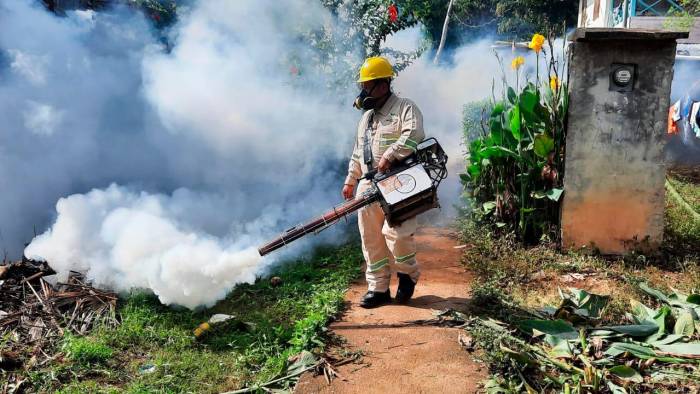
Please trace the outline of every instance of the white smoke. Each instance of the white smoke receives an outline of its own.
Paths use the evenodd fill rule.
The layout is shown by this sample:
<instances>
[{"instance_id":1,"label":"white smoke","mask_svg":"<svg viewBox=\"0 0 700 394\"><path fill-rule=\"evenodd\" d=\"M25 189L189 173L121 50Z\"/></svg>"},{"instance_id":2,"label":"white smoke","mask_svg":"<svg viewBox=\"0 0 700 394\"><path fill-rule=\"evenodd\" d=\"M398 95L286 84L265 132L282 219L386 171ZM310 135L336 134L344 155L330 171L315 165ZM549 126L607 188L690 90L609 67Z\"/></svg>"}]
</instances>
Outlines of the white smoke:
<instances>
[{"instance_id":1,"label":"white smoke","mask_svg":"<svg viewBox=\"0 0 700 394\"><path fill-rule=\"evenodd\" d=\"M485 40L455 50L452 60L445 65L437 66L433 65L433 53L426 53L402 73L396 81L395 89L399 94L414 99L422 110L427 136L436 137L449 157L448 166L449 177L440 185L441 210L446 218L454 218L456 213L454 208L462 191L462 187L458 174L464 171L464 156L466 149L463 143L462 120L463 106L467 103L484 99L490 96L493 79L500 71L497 60L490 47L491 43ZM435 216L429 215L431 221L436 220Z\"/></svg>"},{"instance_id":2,"label":"white smoke","mask_svg":"<svg viewBox=\"0 0 700 394\"><path fill-rule=\"evenodd\" d=\"M255 247L250 245L250 237L241 236L236 239L220 239L206 234L191 226L188 209L201 204L204 200L186 190L176 190L172 196L132 192L122 187L113 185L104 190L94 190L84 195L78 194L59 200L56 206L58 218L50 230L34 239L26 250L27 255L47 256L53 269L62 274L71 270L87 272L97 286L126 291L135 287L152 289L164 304L176 303L192 309L200 305L208 305L224 296L237 283L253 281L260 270L260 258Z\"/></svg>"},{"instance_id":3,"label":"white smoke","mask_svg":"<svg viewBox=\"0 0 700 394\"><path fill-rule=\"evenodd\" d=\"M347 161L359 113L350 110L352 90L347 97L333 97L321 87L322 76L291 74L283 57L311 55L314 51L298 39L305 31L322 28L332 18L318 2L300 1L232 2L224 0L200 2L184 15L173 31L173 48L169 53L156 41L143 18L128 9L103 12L72 12L60 19L29 0L0 5L0 48L2 52L0 96L3 119L2 139L10 154L0 156L2 186L14 192L1 194L0 220L4 246L14 255L24 239L30 239L33 225L44 227L53 215L54 225L25 248L27 257L45 259L64 277L70 270L82 271L98 286L116 289L149 288L165 303L191 307L213 304L237 283L250 282L272 261L261 262L255 247L284 228L325 210L339 201L344 166L333 164ZM29 24L38 27L30 39L22 31Z\"/></svg>"},{"instance_id":4,"label":"white smoke","mask_svg":"<svg viewBox=\"0 0 700 394\"><path fill-rule=\"evenodd\" d=\"M6 121L0 132L7 154L0 156L0 186L13 192L0 194L0 225L3 246L13 255L35 226L42 233L24 250L28 257L45 259L63 276L70 270L82 271L97 285L122 291L148 287L165 303L187 306L212 305L238 283L251 282L275 261L258 257L256 247L281 230L321 212L340 201L340 190L360 113L350 109L354 88L337 98L337 90L327 89L329 75L347 71L304 67L319 57L299 34L338 23L316 0L272 1L200 1L184 12L171 32L172 48L167 52L154 37L142 17L127 9L104 12L71 12L59 19L28 0L0 4L0 112ZM453 175L462 170L461 105L488 95L497 64L485 42L458 50L449 66L434 67L428 53L398 77L395 91L414 100L423 111L427 134L438 138L450 155ZM450 206L460 190L455 176L443 194L443 206ZM354 43L336 43L341 49L336 56L354 56ZM29 23L36 28L31 38L22 32ZM287 253L298 253L310 240L301 242ZM290 73L289 59L301 68Z\"/></svg>"}]
</instances>

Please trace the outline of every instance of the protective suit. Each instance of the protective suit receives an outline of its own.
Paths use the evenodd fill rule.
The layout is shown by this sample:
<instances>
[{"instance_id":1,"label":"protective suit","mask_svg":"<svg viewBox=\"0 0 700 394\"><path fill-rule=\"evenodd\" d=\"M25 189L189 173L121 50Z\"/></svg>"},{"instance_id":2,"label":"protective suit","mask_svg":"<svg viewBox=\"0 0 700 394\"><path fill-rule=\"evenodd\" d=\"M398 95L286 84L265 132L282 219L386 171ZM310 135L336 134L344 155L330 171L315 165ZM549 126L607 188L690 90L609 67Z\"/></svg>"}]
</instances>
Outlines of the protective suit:
<instances>
[{"instance_id":1,"label":"protective suit","mask_svg":"<svg viewBox=\"0 0 700 394\"><path fill-rule=\"evenodd\" d=\"M369 170L365 155L371 155L371 166L376 169L382 156L393 163L403 159L415 152L417 145L425 138L422 114L414 102L408 99L401 98L392 93L380 108L366 111L358 125L357 134L345 184L354 186L358 184L358 179ZM374 203L360 210L358 214L363 253L367 264L366 277L369 291L384 292L388 290L391 276L391 265L397 272L407 274L413 282L417 282L420 273L416 257L416 247L414 237L416 229L416 218L411 219L395 227L388 226L379 203ZM357 193L361 193L371 186L371 181L362 180L357 187ZM365 149L368 143L372 149Z\"/></svg>"}]
</instances>

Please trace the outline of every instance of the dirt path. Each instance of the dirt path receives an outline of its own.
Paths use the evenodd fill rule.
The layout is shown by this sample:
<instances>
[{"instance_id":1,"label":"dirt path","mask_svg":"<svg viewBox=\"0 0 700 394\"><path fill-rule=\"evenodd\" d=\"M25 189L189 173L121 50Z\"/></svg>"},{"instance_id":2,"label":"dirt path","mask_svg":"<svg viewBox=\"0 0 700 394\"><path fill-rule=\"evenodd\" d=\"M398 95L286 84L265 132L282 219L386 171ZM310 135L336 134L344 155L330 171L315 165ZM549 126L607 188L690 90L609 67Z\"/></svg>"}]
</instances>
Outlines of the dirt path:
<instances>
[{"instance_id":1,"label":"dirt path","mask_svg":"<svg viewBox=\"0 0 700 394\"><path fill-rule=\"evenodd\" d=\"M460 330L446 327L405 325L405 322L433 318L431 310L452 309L465 311L471 277L460 264L461 250L453 248L459 242L447 229L425 228L417 233L418 258L422 268L422 275L412 301L407 305L392 304L369 310L359 307L358 302L367 289L364 280L356 281L345 296L351 306L342 319L331 325L332 331L346 339L351 350L363 350L364 356L361 364L348 364L340 367L338 371L341 377L328 385L324 377L303 376L295 393L472 393L477 391L479 382L485 380L487 371L484 365L475 363L468 352L461 349L457 341ZM397 284L395 274L392 279L391 294L395 294Z\"/></svg>"}]
</instances>

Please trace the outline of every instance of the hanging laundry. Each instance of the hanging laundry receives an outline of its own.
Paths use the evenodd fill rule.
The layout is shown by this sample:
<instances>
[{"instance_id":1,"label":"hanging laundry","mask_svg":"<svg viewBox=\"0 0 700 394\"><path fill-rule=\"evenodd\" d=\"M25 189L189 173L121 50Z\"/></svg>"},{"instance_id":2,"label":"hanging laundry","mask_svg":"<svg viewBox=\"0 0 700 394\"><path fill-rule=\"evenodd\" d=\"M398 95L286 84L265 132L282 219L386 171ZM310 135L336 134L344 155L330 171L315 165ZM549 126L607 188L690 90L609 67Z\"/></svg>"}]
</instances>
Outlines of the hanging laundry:
<instances>
[{"instance_id":1,"label":"hanging laundry","mask_svg":"<svg viewBox=\"0 0 700 394\"><path fill-rule=\"evenodd\" d=\"M675 103L669 108L668 123L667 133L670 135L678 134L679 130L677 122L681 119L680 112L680 100Z\"/></svg>"},{"instance_id":2,"label":"hanging laundry","mask_svg":"<svg viewBox=\"0 0 700 394\"><path fill-rule=\"evenodd\" d=\"M697 138L700 138L700 126L698 123L698 118L700 110L700 102L696 102L692 104L692 105L690 113L689 122L692 130Z\"/></svg>"}]
</instances>

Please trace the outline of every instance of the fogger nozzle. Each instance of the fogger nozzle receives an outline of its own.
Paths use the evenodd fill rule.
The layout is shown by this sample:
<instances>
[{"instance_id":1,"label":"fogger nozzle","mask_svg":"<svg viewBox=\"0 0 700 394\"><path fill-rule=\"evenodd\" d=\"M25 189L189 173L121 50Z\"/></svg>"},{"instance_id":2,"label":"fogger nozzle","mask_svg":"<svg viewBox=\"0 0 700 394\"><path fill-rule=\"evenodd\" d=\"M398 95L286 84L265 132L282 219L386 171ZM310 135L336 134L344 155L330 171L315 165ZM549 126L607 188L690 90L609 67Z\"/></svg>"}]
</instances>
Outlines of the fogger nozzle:
<instances>
[{"instance_id":1,"label":"fogger nozzle","mask_svg":"<svg viewBox=\"0 0 700 394\"><path fill-rule=\"evenodd\" d=\"M378 193L372 189L372 192L368 192L361 194L354 199L346 202L328 211L322 215L313 219L306 223L290 228L276 238L265 244L258 249L259 255L264 256L308 234L318 232L335 223L340 219L352 213L373 202L377 199Z\"/></svg>"}]
</instances>

